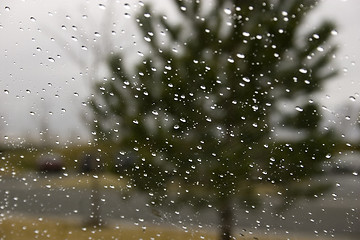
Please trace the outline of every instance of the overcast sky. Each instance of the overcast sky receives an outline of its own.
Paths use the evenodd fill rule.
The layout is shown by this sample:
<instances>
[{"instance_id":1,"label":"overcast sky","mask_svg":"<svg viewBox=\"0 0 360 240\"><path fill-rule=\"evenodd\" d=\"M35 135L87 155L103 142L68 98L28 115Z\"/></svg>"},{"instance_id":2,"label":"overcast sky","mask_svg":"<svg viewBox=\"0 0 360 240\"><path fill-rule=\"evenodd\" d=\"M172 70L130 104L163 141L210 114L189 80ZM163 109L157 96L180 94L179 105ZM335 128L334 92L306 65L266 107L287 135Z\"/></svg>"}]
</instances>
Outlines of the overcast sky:
<instances>
[{"instance_id":1,"label":"overcast sky","mask_svg":"<svg viewBox=\"0 0 360 240\"><path fill-rule=\"evenodd\" d=\"M48 127L52 133L57 135L61 143L78 135L82 139L86 139L86 132L81 117L81 113L87 112L84 103L91 92L90 87L93 80L89 76L93 76L95 70L99 69L97 76L101 77L104 72L100 65L94 65L93 58L95 52L98 57L105 56L110 51L125 51L132 60L137 60L141 58L137 52L142 50L137 37L134 22L134 12L141 7L139 1L118 1L34 0L12 1L1 1L0 8L0 69L0 114L1 118L0 127L0 136L9 141L18 138L38 138L42 126ZM360 30L356 27L360 20L360 2L355 0L323 0L318 7L307 20L309 26L324 18L336 21L338 34L334 39L339 45L339 50L335 61L341 70L340 75L330 81L319 96L319 101L330 111L335 115L339 105L347 103L359 103L360 83L359 53L360 47ZM165 11L170 18L171 11L164 1L155 1L158 11ZM107 44L105 48L97 48L103 40Z\"/></svg>"}]
</instances>

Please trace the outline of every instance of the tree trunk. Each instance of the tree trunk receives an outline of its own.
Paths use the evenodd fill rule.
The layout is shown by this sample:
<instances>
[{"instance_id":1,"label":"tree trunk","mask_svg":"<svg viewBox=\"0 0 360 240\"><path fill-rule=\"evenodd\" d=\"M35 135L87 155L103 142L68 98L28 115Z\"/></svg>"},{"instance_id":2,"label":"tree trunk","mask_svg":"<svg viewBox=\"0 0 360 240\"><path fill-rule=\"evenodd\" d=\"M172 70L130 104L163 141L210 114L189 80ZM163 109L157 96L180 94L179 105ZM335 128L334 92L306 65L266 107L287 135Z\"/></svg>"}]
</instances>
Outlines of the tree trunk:
<instances>
[{"instance_id":1,"label":"tree trunk","mask_svg":"<svg viewBox=\"0 0 360 240\"><path fill-rule=\"evenodd\" d=\"M220 234L221 234L219 239L222 240L230 240L231 238L232 226L233 216L232 207L230 203L230 201L224 201L224 202L221 209L220 210L219 215L220 213L220 224L221 230Z\"/></svg>"},{"instance_id":2,"label":"tree trunk","mask_svg":"<svg viewBox=\"0 0 360 240\"><path fill-rule=\"evenodd\" d=\"M90 198L91 202L90 211L90 218L88 224L89 225L93 227L98 227L102 225L102 221L100 215L100 191L99 183L97 178L92 177L91 190L91 194Z\"/></svg>"}]
</instances>

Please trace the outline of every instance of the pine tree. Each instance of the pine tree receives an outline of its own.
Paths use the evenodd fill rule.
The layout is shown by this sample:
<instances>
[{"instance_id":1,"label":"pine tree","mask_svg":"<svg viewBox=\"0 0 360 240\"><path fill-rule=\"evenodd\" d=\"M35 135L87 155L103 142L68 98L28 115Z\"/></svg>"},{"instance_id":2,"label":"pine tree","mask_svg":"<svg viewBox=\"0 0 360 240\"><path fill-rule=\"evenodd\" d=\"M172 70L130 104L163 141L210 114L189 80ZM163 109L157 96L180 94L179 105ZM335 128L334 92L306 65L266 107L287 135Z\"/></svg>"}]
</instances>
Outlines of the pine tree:
<instances>
[{"instance_id":1,"label":"pine tree","mask_svg":"<svg viewBox=\"0 0 360 240\"><path fill-rule=\"evenodd\" d=\"M182 204L198 207L213 206L219 213L219 223L221 227L221 239L231 239L234 206L255 207L261 196L260 188L269 187L279 193L286 203L290 204L299 196L311 196L323 190L324 186L312 186L307 180L322 173L322 163L328 160L331 147L329 133L321 127L322 114L317 102L311 99L322 87L325 81L336 74L330 63L336 49L330 40L334 29L333 24L325 21L304 34L304 24L307 14L316 6L315 1L304 0L250 1L222 0L208 1L188 1L174 0L179 16L166 16L154 14L149 6L145 5L137 20L148 50L143 59L131 71L125 67L125 57L118 54L109 57L110 77L96 85L91 104L94 115L93 130L98 140L118 142L122 153L136 155L134 166L126 174L133 188L147 192L152 204L158 207ZM283 111L283 104L294 105L293 109Z\"/></svg>"}]
</instances>

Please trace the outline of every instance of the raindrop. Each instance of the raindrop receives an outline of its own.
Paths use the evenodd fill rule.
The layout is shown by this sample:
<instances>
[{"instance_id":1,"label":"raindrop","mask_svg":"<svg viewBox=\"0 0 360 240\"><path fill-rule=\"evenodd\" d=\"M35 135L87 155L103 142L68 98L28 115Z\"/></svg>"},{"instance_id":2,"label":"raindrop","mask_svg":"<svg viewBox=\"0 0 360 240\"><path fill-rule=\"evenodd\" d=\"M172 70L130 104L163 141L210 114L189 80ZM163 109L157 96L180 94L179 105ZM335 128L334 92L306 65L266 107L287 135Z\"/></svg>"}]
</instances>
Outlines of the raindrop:
<instances>
[{"instance_id":1,"label":"raindrop","mask_svg":"<svg viewBox=\"0 0 360 240\"><path fill-rule=\"evenodd\" d=\"M241 78L246 82L249 83L250 81L250 79L246 77Z\"/></svg>"},{"instance_id":2,"label":"raindrop","mask_svg":"<svg viewBox=\"0 0 360 240\"><path fill-rule=\"evenodd\" d=\"M224 11L227 15L230 15L231 14L231 10L229 8L225 8Z\"/></svg>"},{"instance_id":3,"label":"raindrop","mask_svg":"<svg viewBox=\"0 0 360 240\"><path fill-rule=\"evenodd\" d=\"M228 62L233 63L234 63L234 58L233 60L230 56L227 60Z\"/></svg>"},{"instance_id":4,"label":"raindrop","mask_svg":"<svg viewBox=\"0 0 360 240\"><path fill-rule=\"evenodd\" d=\"M74 92L74 96L78 97L79 95L79 93L78 92Z\"/></svg>"},{"instance_id":5,"label":"raindrop","mask_svg":"<svg viewBox=\"0 0 360 240\"><path fill-rule=\"evenodd\" d=\"M104 10L105 8L106 10L106 6L103 4L99 4L99 8Z\"/></svg>"},{"instance_id":6,"label":"raindrop","mask_svg":"<svg viewBox=\"0 0 360 240\"><path fill-rule=\"evenodd\" d=\"M87 50L89 49L85 46L82 46L81 49L83 50Z\"/></svg>"},{"instance_id":7,"label":"raindrop","mask_svg":"<svg viewBox=\"0 0 360 240\"><path fill-rule=\"evenodd\" d=\"M33 23L34 22L37 20L33 17L30 17L30 19Z\"/></svg>"},{"instance_id":8,"label":"raindrop","mask_svg":"<svg viewBox=\"0 0 360 240\"><path fill-rule=\"evenodd\" d=\"M297 106L296 105L295 109L300 112L304 111L303 110L301 107Z\"/></svg>"},{"instance_id":9,"label":"raindrop","mask_svg":"<svg viewBox=\"0 0 360 240\"><path fill-rule=\"evenodd\" d=\"M313 36L315 39L319 39L321 37L317 34L313 34Z\"/></svg>"},{"instance_id":10,"label":"raindrop","mask_svg":"<svg viewBox=\"0 0 360 240\"><path fill-rule=\"evenodd\" d=\"M47 59L51 62L55 62L55 59L51 57L50 57Z\"/></svg>"},{"instance_id":11,"label":"raindrop","mask_svg":"<svg viewBox=\"0 0 360 240\"><path fill-rule=\"evenodd\" d=\"M355 101L357 99L353 96L351 96L348 98L352 101Z\"/></svg>"},{"instance_id":12,"label":"raindrop","mask_svg":"<svg viewBox=\"0 0 360 240\"><path fill-rule=\"evenodd\" d=\"M236 56L241 59L244 59L245 57L245 55L243 54L238 53Z\"/></svg>"},{"instance_id":13,"label":"raindrop","mask_svg":"<svg viewBox=\"0 0 360 240\"><path fill-rule=\"evenodd\" d=\"M150 42L151 42L151 38L147 36L145 36L144 39L145 41Z\"/></svg>"},{"instance_id":14,"label":"raindrop","mask_svg":"<svg viewBox=\"0 0 360 240\"><path fill-rule=\"evenodd\" d=\"M61 109L62 112L66 112L66 109L64 108Z\"/></svg>"},{"instance_id":15,"label":"raindrop","mask_svg":"<svg viewBox=\"0 0 360 240\"><path fill-rule=\"evenodd\" d=\"M35 112L31 111L30 110L30 115L34 116L35 114Z\"/></svg>"},{"instance_id":16,"label":"raindrop","mask_svg":"<svg viewBox=\"0 0 360 240\"><path fill-rule=\"evenodd\" d=\"M71 39L74 41L78 41L78 40L75 36L71 36Z\"/></svg>"},{"instance_id":17,"label":"raindrop","mask_svg":"<svg viewBox=\"0 0 360 240\"><path fill-rule=\"evenodd\" d=\"M354 176L358 176L358 172L354 172L352 173Z\"/></svg>"},{"instance_id":18,"label":"raindrop","mask_svg":"<svg viewBox=\"0 0 360 240\"><path fill-rule=\"evenodd\" d=\"M94 35L97 37L101 37L101 34L99 32L95 32Z\"/></svg>"},{"instance_id":19,"label":"raindrop","mask_svg":"<svg viewBox=\"0 0 360 240\"><path fill-rule=\"evenodd\" d=\"M302 68L298 70L300 71L299 72L304 74L307 73L307 70Z\"/></svg>"},{"instance_id":20,"label":"raindrop","mask_svg":"<svg viewBox=\"0 0 360 240\"><path fill-rule=\"evenodd\" d=\"M5 5L5 10L8 11L10 11L10 7L6 6Z\"/></svg>"},{"instance_id":21,"label":"raindrop","mask_svg":"<svg viewBox=\"0 0 360 240\"><path fill-rule=\"evenodd\" d=\"M9 90L5 89L4 92L5 94L9 94Z\"/></svg>"},{"instance_id":22,"label":"raindrop","mask_svg":"<svg viewBox=\"0 0 360 240\"><path fill-rule=\"evenodd\" d=\"M317 47L317 49L319 52L323 52L324 50L324 48L322 47Z\"/></svg>"}]
</instances>

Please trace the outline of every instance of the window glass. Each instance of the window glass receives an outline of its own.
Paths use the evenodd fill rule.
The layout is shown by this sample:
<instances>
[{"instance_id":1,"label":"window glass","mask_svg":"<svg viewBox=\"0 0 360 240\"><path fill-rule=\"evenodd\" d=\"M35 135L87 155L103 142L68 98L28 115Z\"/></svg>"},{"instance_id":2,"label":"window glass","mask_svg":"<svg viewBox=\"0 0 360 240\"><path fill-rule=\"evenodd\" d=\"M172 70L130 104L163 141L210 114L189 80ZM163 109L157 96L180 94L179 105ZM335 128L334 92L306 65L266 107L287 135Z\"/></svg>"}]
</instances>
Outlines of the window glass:
<instances>
[{"instance_id":1,"label":"window glass","mask_svg":"<svg viewBox=\"0 0 360 240\"><path fill-rule=\"evenodd\" d=\"M359 113L358 48L360 36L354 27L360 8L356 1L269 0L253 1L218 0L120 1L58 1L33 0L29 1L3 1L0 7L0 121L0 234L5 239L325 239L359 239L359 150L360 136Z\"/></svg>"}]
</instances>

